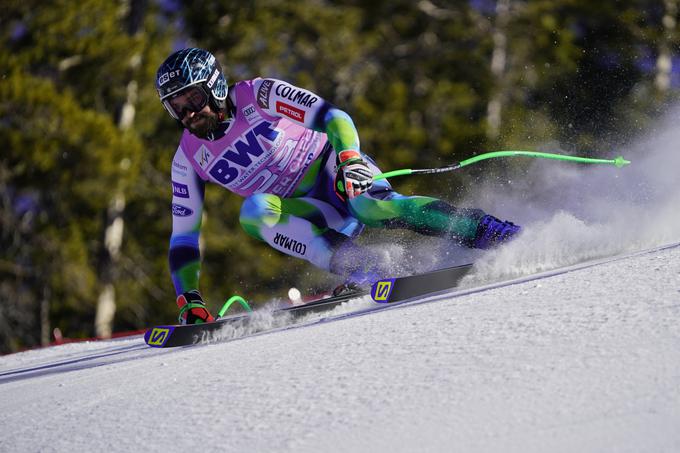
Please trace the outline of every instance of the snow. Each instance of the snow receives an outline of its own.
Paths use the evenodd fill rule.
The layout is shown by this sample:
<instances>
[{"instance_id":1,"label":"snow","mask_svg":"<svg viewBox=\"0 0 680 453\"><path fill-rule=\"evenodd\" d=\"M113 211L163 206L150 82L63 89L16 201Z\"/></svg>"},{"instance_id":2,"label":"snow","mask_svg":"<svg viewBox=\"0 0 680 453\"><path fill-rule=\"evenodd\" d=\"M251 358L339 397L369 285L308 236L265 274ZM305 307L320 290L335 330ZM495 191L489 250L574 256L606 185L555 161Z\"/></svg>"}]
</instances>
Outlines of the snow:
<instances>
[{"instance_id":1,"label":"snow","mask_svg":"<svg viewBox=\"0 0 680 453\"><path fill-rule=\"evenodd\" d=\"M635 255L536 280L396 307L360 316L340 315L339 319L187 348L159 350L146 347L141 338L65 345L0 357L0 451L181 451L197 447L202 451L266 451L289 452L345 451L500 451L513 452L680 451L680 246ZM366 299L354 303L366 308Z\"/></svg>"},{"instance_id":2,"label":"snow","mask_svg":"<svg viewBox=\"0 0 680 453\"><path fill-rule=\"evenodd\" d=\"M366 313L374 305L364 297L336 309L331 320L291 326L259 312L258 327L271 327L266 333L244 328L222 331L221 341L184 348L162 350L148 348L140 337L111 341L70 344L0 357L0 452L140 451L367 452L547 452L680 452L680 215L679 152L680 131L676 126L680 110L674 111L637 144L621 153L634 162L627 168L583 168L536 161L523 175L500 187L491 175L469 204L523 223L524 234L502 248L478 256L474 273L464 280L458 292ZM432 256L425 245L403 250L414 255ZM512 278L513 285L497 284Z\"/></svg>"}]
</instances>

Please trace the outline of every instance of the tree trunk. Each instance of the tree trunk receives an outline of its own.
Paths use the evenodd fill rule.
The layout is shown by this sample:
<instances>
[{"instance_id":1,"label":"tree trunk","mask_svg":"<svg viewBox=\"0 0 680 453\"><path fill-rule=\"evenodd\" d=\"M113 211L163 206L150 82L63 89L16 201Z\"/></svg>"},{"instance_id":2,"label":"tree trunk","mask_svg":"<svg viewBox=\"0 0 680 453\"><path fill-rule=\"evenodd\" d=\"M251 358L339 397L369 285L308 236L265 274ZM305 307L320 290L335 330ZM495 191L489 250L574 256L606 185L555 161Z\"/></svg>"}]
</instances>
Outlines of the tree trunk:
<instances>
[{"instance_id":1,"label":"tree trunk","mask_svg":"<svg viewBox=\"0 0 680 453\"><path fill-rule=\"evenodd\" d=\"M496 15L492 35L494 45L491 60L491 71L494 82L493 92L487 106L487 125L488 123L487 135L489 139L495 140L499 137L502 123L502 112L506 98L504 77L506 71L507 49L507 29L510 17L510 12L511 0L498 0L496 4Z\"/></svg>"},{"instance_id":2,"label":"tree trunk","mask_svg":"<svg viewBox=\"0 0 680 453\"><path fill-rule=\"evenodd\" d=\"M112 334L116 305L115 289L114 285L117 263L122 243L124 232L124 221L123 217L126 201L123 191L118 189L112 199L106 214L106 228L104 238L104 244L100 266L100 281L102 290L98 298L95 319L95 331L98 338L110 338ZM128 81L126 99L120 109L120 113L117 122L119 128L123 131L131 127L135 119L138 85L135 79ZM123 8L127 11L127 33L132 36L139 32L146 12L148 0L127 0L122 3ZM130 56L131 74L140 63L141 56L137 53ZM130 163L127 158L120 163L122 171L128 170Z\"/></svg>"},{"instance_id":3,"label":"tree trunk","mask_svg":"<svg viewBox=\"0 0 680 453\"><path fill-rule=\"evenodd\" d=\"M112 333L112 326L116 308L114 284L116 267L122 243L124 232L124 225L123 214L125 206L125 197L122 192L117 192L114 196L107 211L107 223L104 240L104 254L100 268L100 278L103 288L98 298L95 320L95 331L97 336L101 338L110 338Z\"/></svg>"},{"instance_id":4,"label":"tree trunk","mask_svg":"<svg viewBox=\"0 0 680 453\"><path fill-rule=\"evenodd\" d=\"M51 341L51 325L49 316L50 306L50 296L51 292L47 284L43 288L42 296L40 304L40 314L41 346L47 346Z\"/></svg>"},{"instance_id":5,"label":"tree trunk","mask_svg":"<svg viewBox=\"0 0 680 453\"><path fill-rule=\"evenodd\" d=\"M659 94L663 97L667 94L670 88L672 67L672 57L671 48L672 44L675 40L675 35L677 27L678 0L664 0L665 12L662 21L664 31L663 36L659 43L656 64L655 87Z\"/></svg>"}]
</instances>

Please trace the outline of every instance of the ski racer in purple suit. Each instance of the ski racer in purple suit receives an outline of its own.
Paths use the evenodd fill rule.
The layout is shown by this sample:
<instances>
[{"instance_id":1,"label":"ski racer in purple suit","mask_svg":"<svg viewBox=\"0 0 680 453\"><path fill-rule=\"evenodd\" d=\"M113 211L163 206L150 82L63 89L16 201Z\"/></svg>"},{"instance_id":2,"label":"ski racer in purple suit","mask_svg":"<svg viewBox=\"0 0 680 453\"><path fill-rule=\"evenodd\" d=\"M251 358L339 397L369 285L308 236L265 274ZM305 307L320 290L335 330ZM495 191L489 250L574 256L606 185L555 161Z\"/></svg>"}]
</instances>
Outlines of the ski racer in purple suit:
<instances>
[{"instance_id":1,"label":"ski racer in purple suit","mask_svg":"<svg viewBox=\"0 0 680 453\"><path fill-rule=\"evenodd\" d=\"M394 191L386 179L373 181L373 175L381 172L373 161L361 151L358 133L349 115L314 93L277 79L263 78L240 81L229 87L217 59L205 49L189 48L172 53L157 71L156 86L162 103L170 115L185 128L172 163L172 206L173 224L169 253L170 268L177 296L181 324L213 321L198 290L200 265L199 241L205 183L214 183L244 197L239 221L247 233L286 254L307 260L316 266L346 278L349 286L365 284L384 276L386 272L378 257L352 241L365 227L408 229L425 235L445 237L464 246L485 249L507 240L519 232L520 227L508 221L502 221L477 209L460 209L435 198L419 196L404 196Z\"/></svg>"}]
</instances>

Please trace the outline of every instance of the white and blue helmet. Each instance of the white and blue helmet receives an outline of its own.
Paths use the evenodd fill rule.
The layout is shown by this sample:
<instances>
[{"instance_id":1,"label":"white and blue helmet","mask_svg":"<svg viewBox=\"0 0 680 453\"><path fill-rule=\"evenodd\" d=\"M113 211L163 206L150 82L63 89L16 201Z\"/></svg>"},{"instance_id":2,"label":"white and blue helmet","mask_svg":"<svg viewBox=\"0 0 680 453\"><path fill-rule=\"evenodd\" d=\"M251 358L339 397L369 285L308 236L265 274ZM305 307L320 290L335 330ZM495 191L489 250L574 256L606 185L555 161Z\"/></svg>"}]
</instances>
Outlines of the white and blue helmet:
<instances>
[{"instance_id":1,"label":"white and blue helmet","mask_svg":"<svg viewBox=\"0 0 680 453\"><path fill-rule=\"evenodd\" d=\"M218 62L213 54L205 50L197 48L186 48L170 55L159 67L156 77L156 88L162 103L168 110L167 100L178 94L188 87L197 86L203 89L208 96L211 107L216 111L221 111L225 110L228 88L227 81ZM174 117L173 112L169 108L169 113Z\"/></svg>"}]
</instances>

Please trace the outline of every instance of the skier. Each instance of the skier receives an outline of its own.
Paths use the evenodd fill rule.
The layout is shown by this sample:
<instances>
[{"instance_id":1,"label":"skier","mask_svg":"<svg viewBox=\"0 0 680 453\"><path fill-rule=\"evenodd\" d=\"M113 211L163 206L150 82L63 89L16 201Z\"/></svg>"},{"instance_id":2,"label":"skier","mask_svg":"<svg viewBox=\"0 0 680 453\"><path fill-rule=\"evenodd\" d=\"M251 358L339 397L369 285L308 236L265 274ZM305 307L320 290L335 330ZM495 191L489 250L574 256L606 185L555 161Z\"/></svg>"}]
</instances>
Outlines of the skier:
<instances>
[{"instance_id":1,"label":"skier","mask_svg":"<svg viewBox=\"0 0 680 453\"><path fill-rule=\"evenodd\" d=\"M325 270L345 277L349 286L361 285L385 275L379 259L352 241L365 227L408 229L425 235L445 237L467 247L485 249L507 240L519 232L520 227L508 221L502 221L477 209L460 209L438 199L420 196L404 196L394 191L386 179L373 181L372 176L381 172L373 160L361 152L357 130L348 114L314 93L277 79L261 78L241 81L229 86L218 61L210 52L194 47L172 53L158 68L156 87L165 110L185 128L172 163L172 203L173 225L169 251L170 268L180 310L180 323L187 324L214 321L198 292L200 263L199 242L205 182L216 183L245 198L240 211L240 223L247 233L286 254L304 259Z\"/></svg>"}]
</instances>

